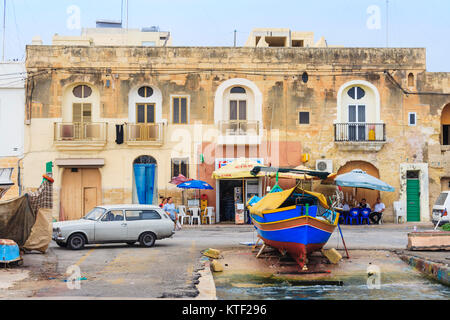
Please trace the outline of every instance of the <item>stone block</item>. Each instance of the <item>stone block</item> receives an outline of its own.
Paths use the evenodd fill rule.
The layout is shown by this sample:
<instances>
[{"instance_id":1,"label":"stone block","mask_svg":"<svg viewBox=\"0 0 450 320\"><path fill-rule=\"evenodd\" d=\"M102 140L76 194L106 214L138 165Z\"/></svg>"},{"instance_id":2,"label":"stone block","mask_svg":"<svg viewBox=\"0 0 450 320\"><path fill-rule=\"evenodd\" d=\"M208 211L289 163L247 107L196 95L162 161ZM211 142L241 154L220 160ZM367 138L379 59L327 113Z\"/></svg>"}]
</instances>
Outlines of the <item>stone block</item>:
<instances>
[{"instance_id":1,"label":"stone block","mask_svg":"<svg viewBox=\"0 0 450 320\"><path fill-rule=\"evenodd\" d=\"M322 249L321 251L324 256L333 264L336 264L342 259L342 255L335 249L333 248L328 250Z\"/></svg>"},{"instance_id":2,"label":"stone block","mask_svg":"<svg viewBox=\"0 0 450 320\"><path fill-rule=\"evenodd\" d=\"M224 270L224 268L222 264L216 260L213 260L211 263L211 268L213 272L223 272Z\"/></svg>"}]
</instances>

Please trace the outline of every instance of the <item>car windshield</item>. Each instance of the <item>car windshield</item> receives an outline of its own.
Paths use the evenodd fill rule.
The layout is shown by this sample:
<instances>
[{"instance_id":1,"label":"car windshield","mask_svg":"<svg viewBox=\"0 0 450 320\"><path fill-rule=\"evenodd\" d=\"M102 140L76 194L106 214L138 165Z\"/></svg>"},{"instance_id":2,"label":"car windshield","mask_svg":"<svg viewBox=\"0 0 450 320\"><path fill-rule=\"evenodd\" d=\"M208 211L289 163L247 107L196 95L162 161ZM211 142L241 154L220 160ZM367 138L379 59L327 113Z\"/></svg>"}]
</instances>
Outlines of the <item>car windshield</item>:
<instances>
[{"instance_id":1,"label":"car windshield","mask_svg":"<svg viewBox=\"0 0 450 320\"><path fill-rule=\"evenodd\" d=\"M106 209L97 207L93 209L82 219L91 220L97 220L105 213Z\"/></svg>"},{"instance_id":2,"label":"car windshield","mask_svg":"<svg viewBox=\"0 0 450 320\"><path fill-rule=\"evenodd\" d=\"M441 206L444 205L448 195L448 193L444 193L446 192L442 193L441 193L437 199L435 203L435 205Z\"/></svg>"}]
</instances>

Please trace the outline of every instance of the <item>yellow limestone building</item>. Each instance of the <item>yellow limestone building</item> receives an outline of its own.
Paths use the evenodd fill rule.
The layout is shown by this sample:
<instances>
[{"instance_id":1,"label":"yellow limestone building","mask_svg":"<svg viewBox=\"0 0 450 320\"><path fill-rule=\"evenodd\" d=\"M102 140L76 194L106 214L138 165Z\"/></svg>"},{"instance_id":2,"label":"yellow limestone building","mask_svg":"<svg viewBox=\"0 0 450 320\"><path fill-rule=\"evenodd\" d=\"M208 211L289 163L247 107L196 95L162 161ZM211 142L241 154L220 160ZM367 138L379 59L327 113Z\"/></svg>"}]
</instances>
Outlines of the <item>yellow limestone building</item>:
<instances>
[{"instance_id":1,"label":"yellow limestone building","mask_svg":"<svg viewBox=\"0 0 450 320\"><path fill-rule=\"evenodd\" d=\"M221 164L243 157L257 160L266 165L293 167L301 165L311 168L341 173L360 168L395 187L395 193L359 192L357 197L366 197L371 205L379 194L387 208L384 221L394 221L393 204L397 200L405 204L412 196L415 201L408 210L408 221L430 221L431 207L441 190L448 189L450 179L449 156L450 99L449 74L426 72L426 50L422 48L334 48L323 46L312 47L311 37L304 35L303 47L292 34L287 46L271 42L279 39L264 38L268 46L257 46L256 37L263 36L256 32L249 37L247 47L149 47L141 45L58 45L33 44L27 47L26 67L29 74L26 88L24 186L28 191L37 188L41 181L42 169L47 161L54 162L54 216L60 220L78 218L93 206L100 204L139 202L136 168L149 168L148 179L154 181L146 195L155 203L160 195L173 195L179 203L181 192L167 182L180 173L206 181L216 189L205 192L210 205L216 208L217 221L221 221L222 192L233 183L213 179L212 174ZM314 190L328 192L330 187L319 184L313 186ZM261 183L256 181L255 190L262 191ZM279 38L287 33L271 33Z\"/></svg>"}]
</instances>

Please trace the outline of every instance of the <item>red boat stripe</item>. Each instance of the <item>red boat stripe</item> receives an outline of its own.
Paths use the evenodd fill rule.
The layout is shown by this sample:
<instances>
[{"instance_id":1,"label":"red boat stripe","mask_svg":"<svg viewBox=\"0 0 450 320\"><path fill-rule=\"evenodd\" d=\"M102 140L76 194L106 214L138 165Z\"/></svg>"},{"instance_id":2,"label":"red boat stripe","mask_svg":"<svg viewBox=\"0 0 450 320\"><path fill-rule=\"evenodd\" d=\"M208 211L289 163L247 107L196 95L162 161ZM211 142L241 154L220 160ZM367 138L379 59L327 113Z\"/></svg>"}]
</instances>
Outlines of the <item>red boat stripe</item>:
<instances>
[{"instance_id":1,"label":"red boat stripe","mask_svg":"<svg viewBox=\"0 0 450 320\"><path fill-rule=\"evenodd\" d=\"M298 227L304 225L308 225L326 232L332 233L336 226L323 223L323 224L319 221L315 219L310 219L306 217L302 219L287 220L277 223L265 224L261 224L252 218L254 224L260 229L266 231L271 231L280 230Z\"/></svg>"}]
</instances>

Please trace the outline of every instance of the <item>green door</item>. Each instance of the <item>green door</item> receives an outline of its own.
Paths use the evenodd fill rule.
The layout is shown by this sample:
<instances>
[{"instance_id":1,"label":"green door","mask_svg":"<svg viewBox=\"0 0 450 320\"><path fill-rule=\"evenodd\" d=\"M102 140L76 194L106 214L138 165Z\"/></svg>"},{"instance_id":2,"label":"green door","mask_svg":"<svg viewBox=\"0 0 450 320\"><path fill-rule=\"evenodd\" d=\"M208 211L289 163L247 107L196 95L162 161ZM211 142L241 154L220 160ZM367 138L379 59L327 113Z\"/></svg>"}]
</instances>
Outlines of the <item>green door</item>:
<instances>
[{"instance_id":1,"label":"green door","mask_svg":"<svg viewBox=\"0 0 450 320\"><path fill-rule=\"evenodd\" d=\"M416 221L420 221L420 184L418 179L408 179L407 182L407 221L415 222Z\"/></svg>"}]
</instances>

